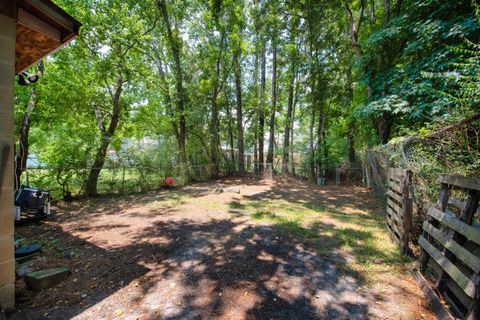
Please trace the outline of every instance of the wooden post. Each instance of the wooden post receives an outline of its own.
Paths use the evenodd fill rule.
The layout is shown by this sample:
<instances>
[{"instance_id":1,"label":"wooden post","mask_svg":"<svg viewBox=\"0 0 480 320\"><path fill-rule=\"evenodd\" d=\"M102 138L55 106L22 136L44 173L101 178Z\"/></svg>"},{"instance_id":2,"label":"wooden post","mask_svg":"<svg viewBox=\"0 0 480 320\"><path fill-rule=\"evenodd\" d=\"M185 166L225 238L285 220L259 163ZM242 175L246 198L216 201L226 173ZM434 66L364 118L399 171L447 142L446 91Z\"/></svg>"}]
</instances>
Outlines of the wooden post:
<instances>
[{"instance_id":1,"label":"wooden post","mask_svg":"<svg viewBox=\"0 0 480 320\"><path fill-rule=\"evenodd\" d=\"M371 188L372 187L371 183L371 179L369 167L368 160L365 163L365 170L366 186L367 188Z\"/></svg>"},{"instance_id":2,"label":"wooden post","mask_svg":"<svg viewBox=\"0 0 480 320\"><path fill-rule=\"evenodd\" d=\"M439 210L443 212L446 208L448 204L449 195L450 193L450 189L448 185L442 183L441 186L439 199L436 205L435 205ZM429 255L423 248L422 251L420 258L420 264L422 268L422 269L426 267L426 265L429 259ZM424 229L422 232L422 236L428 240L429 242L431 241L431 237ZM437 225L436 220L434 219L430 216L428 216L427 220L430 224L435 225Z\"/></svg>"},{"instance_id":3,"label":"wooden post","mask_svg":"<svg viewBox=\"0 0 480 320\"><path fill-rule=\"evenodd\" d=\"M413 206L411 194L412 178L413 175L411 170L405 170L405 176L403 182L403 206L404 220L403 218L404 226L404 244L402 249L402 253L406 255L408 252L410 237L412 226L412 222L413 216L412 212L413 210Z\"/></svg>"},{"instance_id":4,"label":"wooden post","mask_svg":"<svg viewBox=\"0 0 480 320\"><path fill-rule=\"evenodd\" d=\"M121 166L123 167L122 170L123 168L122 176L122 180L121 193L124 194L125 188L124 190L125 178L125 169L126 171L125 165Z\"/></svg>"}]
</instances>

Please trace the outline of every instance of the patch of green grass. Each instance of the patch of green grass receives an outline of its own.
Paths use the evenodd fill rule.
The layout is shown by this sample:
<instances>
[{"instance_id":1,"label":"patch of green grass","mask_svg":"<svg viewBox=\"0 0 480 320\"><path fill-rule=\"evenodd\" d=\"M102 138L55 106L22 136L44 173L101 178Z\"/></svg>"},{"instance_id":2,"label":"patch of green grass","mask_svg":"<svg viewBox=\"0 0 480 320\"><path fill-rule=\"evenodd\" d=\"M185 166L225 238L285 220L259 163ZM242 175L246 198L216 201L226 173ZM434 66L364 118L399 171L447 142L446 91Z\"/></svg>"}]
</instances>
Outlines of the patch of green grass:
<instances>
[{"instance_id":1,"label":"patch of green grass","mask_svg":"<svg viewBox=\"0 0 480 320\"><path fill-rule=\"evenodd\" d=\"M232 209L242 209L242 210L246 208L246 206L242 203L239 201L234 200L229 203L229 207Z\"/></svg>"},{"instance_id":2,"label":"patch of green grass","mask_svg":"<svg viewBox=\"0 0 480 320\"><path fill-rule=\"evenodd\" d=\"M345 269L356 276L361 282L372 283L378 280L379 275L386 272L394 274L401 271L408 259L402 256L397 246L389 239L385 226L385 218L380 212L367 208L360 209L340 204L308 203L290 202L283 199L267 199L241 202L253 220L270 222L281 231L296 236L314 239L317 252L320 256L328 258L336 256L340 253L351 256L344 261L337 262L345 264Z\"/></svg>"},{"instance_id":3,"label":"patch of green grass","mask_svg":"<svg viewBox=\"0 0 480 320\"><path fill-rule=\"evenodd\" d=\"M276 216L275 214L269 211L268 211L259 210L252 214L252 218L258 220L268 218L275 218Z\"/></svg>"},{"instance_id":4,"label":"patch of green grass","mask_svg":"<svg viewBox=\"0 0 480 320\"><path fill-rule=\"evenodd\" d=\"M283 232L289 233L298 236L309 238L315 238L319 237L318 233L312 230L302 227L299 222L290 220L282 219L280 220L283 220L277 223L276 222L276 227Z\"/></svg>"},{"instance_id":5,"label":"patch of green grass","mask_svg":"<svg viewBox=\"0 0 480 320\"><path fill-rule=\"evenodd\" d=\"M154 198L154 201L152 201L147 204L149 208L154 209L161 209L167 207L172 207L179 206L190 203L194 199L191 195L184 193L171 192L171 193L162 194Z\"/></svg>"},{"instance_id":6,"label":"patch of green grass","mask_svg":"<svg viewBox=\"0 0 480 320\"><path fill-rule=\"evenodd\" d=\"M192 198L190 195L186 194L173 194L169 197L168 201L172 203L174 205L182 205L188 203Z\"/></svg>"},{"instance_id":7,"label":"patch of green grass","mask_svg":"<svg viewBox=\"0 0 480 320\"><path fill-rule=\"evenodd\" d=\"M251 215L253 219L273 222L276 228L283 232L292 234L296 236L311 238L318 237L318 233L313 230L306 228L301 225L299 221L290 220L282 216L280 216L270 211L265 211L259 210Z\"/></svg>"}]
</instances>

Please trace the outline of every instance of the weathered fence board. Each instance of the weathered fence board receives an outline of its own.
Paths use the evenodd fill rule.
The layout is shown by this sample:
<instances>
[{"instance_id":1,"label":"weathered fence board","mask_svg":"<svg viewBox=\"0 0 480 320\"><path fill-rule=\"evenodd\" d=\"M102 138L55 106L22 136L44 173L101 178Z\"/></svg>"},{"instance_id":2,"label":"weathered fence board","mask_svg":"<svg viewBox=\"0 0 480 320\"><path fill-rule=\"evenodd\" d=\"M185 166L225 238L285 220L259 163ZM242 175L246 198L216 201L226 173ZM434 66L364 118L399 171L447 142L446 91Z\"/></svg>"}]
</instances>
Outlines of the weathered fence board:
<instances>
[{"instance_id":1,"label":"weathered fence board","mask_svg":"<svg viewBox=\"0 0 480 320\"><path fill-rule=\"evenodd\" d=\"M480 178L469 179L464 177L443 175L439 179L441 186L439 200L436 205L429 208L427 219L423 224L423 232L419 239L419 243L423 249L421 263L423 269L430 268L437 291L443 296L457 317L470 320L480 319L479 309L480 303L480 229L475 221L475 215L479 213L480 187ZM452 196L453 191L456 197Z\"/></svg>"},{"instance_id":2,"label":"weathered fence board","mask_svg":"<svg viewBox=\"0 0 480 320\"><path fill-rule=\"evenodd\" d=\"M409 170L394 168L389 168L388 175L387 207L387 227L392 239L399 244L403 253L407 253L410 236L412 221L412 199L410 189L411 186L412 172Z\"/></svg>"},{"instance_id":3,"label":"weathered fence board","mask_svg":"<svg viewBox=\"0 0 480 320\"><path fill-rule=\"evenodd\" d=\"M469 240L474 242L480 245L480 233L478 229L471 226L465 223L458 219L455 215L448 211L443 212L433 207L429 209L428 215L432 217L441 222L455 231L463 235Z\"/></svg>"},{"instance_id":4,"label":"weathered fence board","mask_svg":"<svg viewBox=\"0 0 480 320\"><path fill-rule=\"evenodd\" d=\"M439 182L443 184L454 186L461 188L473 190L480 191L480 178L468 178L460 176L448 175L443 175L439 177Z\"/></svg>"},{"instance_id":5,"label":"weathered fence board","mask_svg":"<svg viewBox=\"0 0 480 320\"><path fill-rule=\"evenodd\" d=\"M439 229L436 228L428 222L426 220L423 225L423 229L439 243L444 247L454 254L464 263L472 269L476 273L480 272L480 258L477 257L456 242L451 239Z\"/></svg>"},{"instance_id":6,"label":"weathered fence board","mask_svg":"<svg viewBox=\"0 0 480 320\"><path fill-rule=\"evenodd\" d=\"M462 288L467 295L471 297L475 297L475 286L473 282L448 259L446 258L444 254L421 235L419 239L419 244L427 251L431 258L433 258L437 264L441 266L446 273Z\"/></svg>"}]
</instances>

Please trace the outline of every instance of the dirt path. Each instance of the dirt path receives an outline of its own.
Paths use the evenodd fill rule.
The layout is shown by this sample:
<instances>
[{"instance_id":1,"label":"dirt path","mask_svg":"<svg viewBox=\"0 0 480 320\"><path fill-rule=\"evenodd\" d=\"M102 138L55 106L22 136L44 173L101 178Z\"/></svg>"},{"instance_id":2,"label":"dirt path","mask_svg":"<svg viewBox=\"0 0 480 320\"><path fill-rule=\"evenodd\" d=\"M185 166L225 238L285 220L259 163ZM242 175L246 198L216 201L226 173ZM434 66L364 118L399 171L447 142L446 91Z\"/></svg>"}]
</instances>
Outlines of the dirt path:
<instances>
[{"instance_id":1,"label":"dirt path","mask_svg":"<svg viewBox=\"0 0 480 320\"><path fill-rule=\"evenodd\" d=\"M249 179L220 181L215 184L198 184L174 192L154 192L139 196L94 199L61 206L57 216L41 225L19 228L18 232L32 240L41 240L45 247L44 258L36 262L38 266L70 265L73 271L69 279L57 287L35 294L25 289L22 279L17 281L18 297L23 316L35 319L308 319L434 319L424 304L423 296L407 271L408 267L389 242L382 225L381 207L364 189L357 187L316 187L288 179L272 182Z\"/></svg>"}]
</instances>

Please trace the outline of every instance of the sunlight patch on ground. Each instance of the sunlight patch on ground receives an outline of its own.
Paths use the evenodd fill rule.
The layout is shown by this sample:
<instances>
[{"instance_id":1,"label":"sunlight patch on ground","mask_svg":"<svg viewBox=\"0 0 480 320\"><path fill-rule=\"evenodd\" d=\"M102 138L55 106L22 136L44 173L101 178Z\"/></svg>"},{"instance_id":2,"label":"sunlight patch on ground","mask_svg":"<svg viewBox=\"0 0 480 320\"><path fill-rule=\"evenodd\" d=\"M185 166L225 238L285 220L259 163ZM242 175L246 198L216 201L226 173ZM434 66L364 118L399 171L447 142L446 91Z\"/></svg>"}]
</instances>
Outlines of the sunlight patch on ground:
<instances>
[{"instance_id":1,"label":"sunlight patch on ground","mask_svg":"<svg viewBox=\"0 0 480 320\"><path fill-rule=\"evenodd\" d=\"M345 257L349 268L362 274L368 283L376 282L378 272L395 272L405 258L402 258L396 245L390 241L381 218L377 216L370 210L360 209L344 205L336 207L319 205L305 205L299 201L292 202L282 199L278 200L254 201L242 201L234 205L238 207L244 207L253 220L259 223L267 223L272 224L281 231L297 236L313 239L319 239L318 253L325 257L331 257L340 252ZM337 247L341 251L336 251Z\"/></svg>"}]
</instances>

